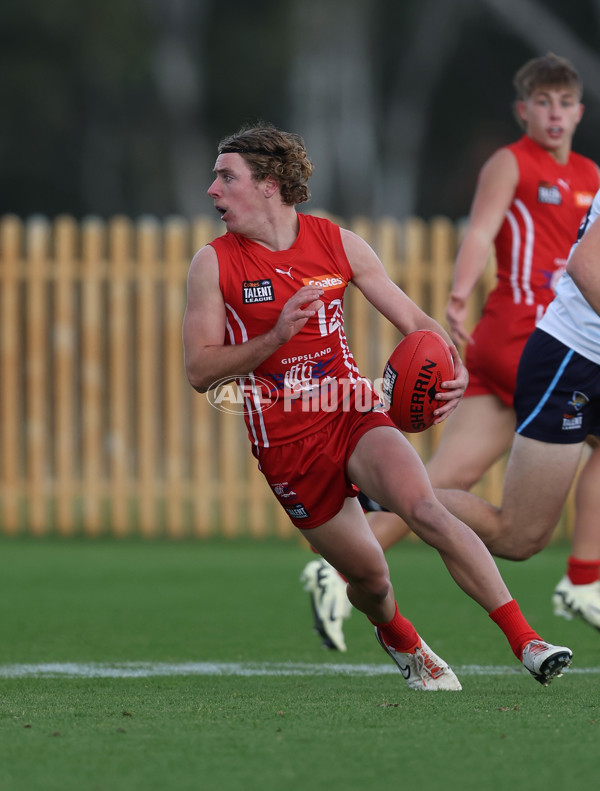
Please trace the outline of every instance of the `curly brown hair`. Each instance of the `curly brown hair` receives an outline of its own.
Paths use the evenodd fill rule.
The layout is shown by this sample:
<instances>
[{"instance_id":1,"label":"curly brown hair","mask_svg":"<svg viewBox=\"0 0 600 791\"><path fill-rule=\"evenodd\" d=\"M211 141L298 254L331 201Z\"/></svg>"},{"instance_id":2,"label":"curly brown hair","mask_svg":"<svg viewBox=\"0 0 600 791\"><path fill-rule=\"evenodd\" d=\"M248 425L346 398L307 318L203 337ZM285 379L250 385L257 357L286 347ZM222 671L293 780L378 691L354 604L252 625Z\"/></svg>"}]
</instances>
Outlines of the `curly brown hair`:
<instances>
[{"instance_id":1,"label":"curly brown hair","mask_svg":"<svg viewBox=\"0 0 600 791\"><path fill-rule=\"evenodd\" d=\"M313 171L313 165L307 155L304 141L299 134L283 131L269 124L254 126L247 126L232 135L225 138L218 144L218 153L239 153L245 160L251 169L254 180L261 181L268 177L274 178L279 185L281 197L285 204L296 205L308 200L311 196L306 184Z\"/></svg>"}]
</instances>

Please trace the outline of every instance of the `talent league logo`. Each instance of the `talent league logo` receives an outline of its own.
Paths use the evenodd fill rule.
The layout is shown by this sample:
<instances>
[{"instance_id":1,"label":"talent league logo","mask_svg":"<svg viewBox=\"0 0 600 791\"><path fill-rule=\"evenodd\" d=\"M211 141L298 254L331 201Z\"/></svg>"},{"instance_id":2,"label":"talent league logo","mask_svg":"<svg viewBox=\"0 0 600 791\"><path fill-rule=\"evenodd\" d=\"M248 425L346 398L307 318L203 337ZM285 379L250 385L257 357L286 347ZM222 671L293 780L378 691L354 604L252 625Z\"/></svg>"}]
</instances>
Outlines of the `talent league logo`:
<instances>
[{"instance_id":1,"label":"talent league logo","mask_svg":"<svg viewBox=\"0 0 600 791\"><path fill-rule=\"evenodd\" d=\"M268 279L253 281L243 281L242 285L243 291L243 304L249 304L271 302L275 300L272 280Z\"/></svg>"},{"instance_id":2,"label":"talent league logo","mask_svg":"<svg viewBox=\"0 0 600 791\"><path fill-rule=\"evenodd\" d=\"M297 503L286 508L284 505L284 509L288 514L292 518L299 519L305 519L309 518L310 514L302 503Z\"/></svg>"},{"instance_id":3,"label":"talent league logo","mask_svg":"<svg viewBox=\"0 0 600 791\"><path fill-rule=\"evenodd\" d=\"M561 205L562 201L562 197L558 186L545 182L540 182L538 186L538 202L546 204L557 205Z\"/></svg>"}]
</instances>

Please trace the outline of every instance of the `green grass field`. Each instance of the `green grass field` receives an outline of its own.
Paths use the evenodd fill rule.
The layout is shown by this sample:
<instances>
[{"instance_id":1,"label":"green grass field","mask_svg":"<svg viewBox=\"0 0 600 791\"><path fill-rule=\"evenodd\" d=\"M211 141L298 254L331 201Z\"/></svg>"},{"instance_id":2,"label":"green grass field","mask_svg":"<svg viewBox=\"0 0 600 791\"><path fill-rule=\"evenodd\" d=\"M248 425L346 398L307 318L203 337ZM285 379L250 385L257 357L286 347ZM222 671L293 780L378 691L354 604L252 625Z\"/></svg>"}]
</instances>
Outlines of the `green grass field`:
<instances>
[{"instance_id":1,"label":"green grass field","mask_svg":"<svg viewBox=\"0 0 600 791\"><path fill-rule=\"evenodd\" d=\"M401 544L388 554L399 605L433 648L451 663L463 683L463 693L412 693L375 641L369 623L356 611L347 623L348 654L325 652L313 632L308 600L297 579L311 554L297 543L214 540L208 543L0 539L0 787L4 791L152 791L262 789L350 791L378 787L432 789L586 789L597 780L600 727L600 634L583 624L554 618L549 602L553 585L562 576L567 547L553 546L524 564L500 563L502 573L533 626L548 640L569 645L575 653L573 669L545 690L520 668L500 631L482 611L455 586L435 552L421 544Z\"/></svg>"}]
</instances>

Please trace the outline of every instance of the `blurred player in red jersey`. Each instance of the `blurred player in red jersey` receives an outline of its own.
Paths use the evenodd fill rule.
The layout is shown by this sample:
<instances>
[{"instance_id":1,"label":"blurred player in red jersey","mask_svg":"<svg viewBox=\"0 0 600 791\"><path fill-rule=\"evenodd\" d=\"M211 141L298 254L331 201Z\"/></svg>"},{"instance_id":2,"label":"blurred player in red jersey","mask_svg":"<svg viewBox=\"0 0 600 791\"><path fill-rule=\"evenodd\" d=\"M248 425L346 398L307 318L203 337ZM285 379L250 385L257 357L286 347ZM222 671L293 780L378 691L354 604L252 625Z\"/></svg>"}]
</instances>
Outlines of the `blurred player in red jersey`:
<instances>
[{"instance_id":1,"label":"blurred player in red jersey","mask_svg":"<svg viewBox=\"0 0 600 791\"><path fill-rule=\"evenodd\" d=\"M438 448L426 466L433 487L470 490L512 444L516 422L513 400L518 362L525 344L554 295L554 286L561 275L581 221L599 186L598 167L590 160L571 151L572 139L583 113L581 80L570 62L551 53L528 61L515 75L515 115L525 133L518 141L495 152L481 169L468 227L456 260L453 285L447 307L447 318L453 340L459 345L466 342L466 363L470 381L462 402L446 422ZM600 489L594 469L600 470L600 452L596 438L589 437L593 457L579 478L576 495L576 518L566 575L558 587L567 587L572 607L565 607L561 595L554 596L556 614L568 617L575 614L600 629L600 584L596 604L591 608L577 598L589 596L589 585L599 581L600 542L597 515L600 510ZM485 268L491 243L495 247L498 283L487 299L482 316L471 335L466 329L467 303ZM402 539L410 529L396 514L370 510L378 504L367 504L372 529L385 550ZM490 550L500 556L523 559L531 554L530 536L536 537L536 523L518 537L506 535L506 540L496 539ZM342 601L341 586L321 568L320 575L331 580L332 589ZM342 624L335 625L335 641L325 640L326 646L341 640Z\"/></svg>"},{"instance_id":2,"label":"blurred player in red jersey","mask_svg":"<svg viewBox=\"0 0 600 791\"><path fill-rule=\"evenodd\" d=\"M515 655L538 681L546 685L571 662L571 650L544 642L525 620L482 540L438 503L418 454L387 416L370 382L361 376L346 341L343 320L344 291L351 282L403 335L417 329L433 329L451 341L445 332L391 281L373 250L359 236L325 219L297 212L295 206L308 199L307 181L313 170L300 135L265 125L241 130L220 143L209 194L228 231L197 252L190 266L183 333L186 374L192 386L201 393L237 378L244 392L245 418L253 455L282 507L307 540L347 581L348 600L374 623L377 640L399 668L411 689L459 690L461 685L449 666L426 645L413 626L398 610L383 550L373 534L357 500L357 487L406 518L417 535L436 548L457 584L487 611L504 633ZM455 347L451 346L457 375L438 396L440 422L455 408L468 378Z\"/></svg>"}]
</instances>

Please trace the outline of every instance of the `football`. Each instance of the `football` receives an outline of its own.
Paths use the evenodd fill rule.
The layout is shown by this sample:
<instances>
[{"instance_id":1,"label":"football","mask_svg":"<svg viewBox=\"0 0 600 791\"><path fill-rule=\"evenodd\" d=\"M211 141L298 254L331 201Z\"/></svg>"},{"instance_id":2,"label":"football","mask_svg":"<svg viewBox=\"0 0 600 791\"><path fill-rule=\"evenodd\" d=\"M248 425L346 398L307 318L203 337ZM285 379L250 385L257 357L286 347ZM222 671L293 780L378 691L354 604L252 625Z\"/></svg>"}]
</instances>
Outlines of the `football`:
<instances>
[{"instance_id":1,"label":"football","mask_svg":"<svg viewBox=\"0 0 600 791\"><path fill-rule=\"evenodd\" d=\"M435 417L433 413L439 403L435 399L435 395L441 391L441 383L454 378L454 365L448 344L439 334L431 330L418 330L408 334L396 347L385 366L383 377L383 394L388 406L388 414L393 421L403 432L416 433L424 431L433 424Z\"/></svg>"}]
</instances>

